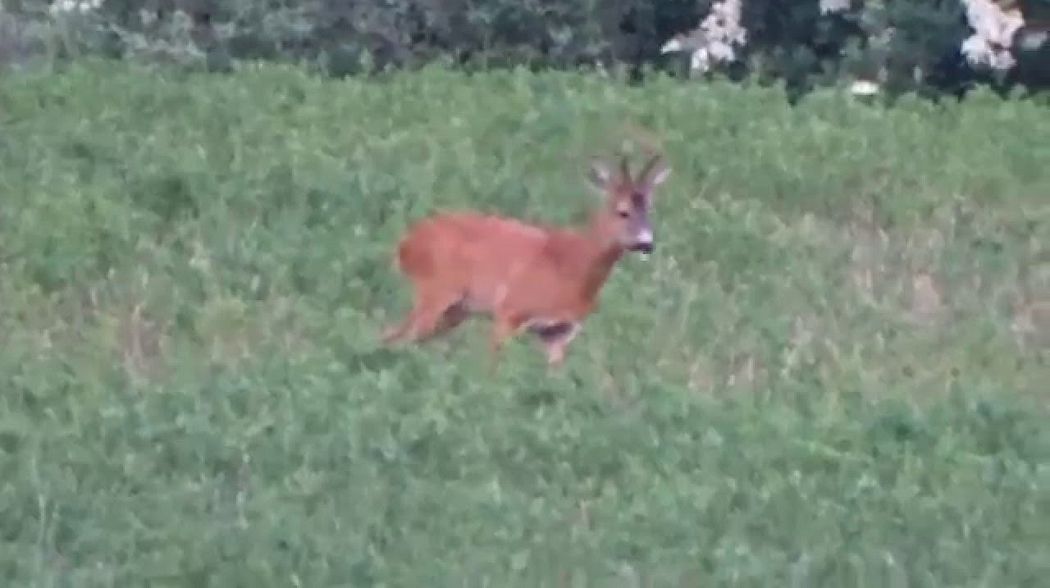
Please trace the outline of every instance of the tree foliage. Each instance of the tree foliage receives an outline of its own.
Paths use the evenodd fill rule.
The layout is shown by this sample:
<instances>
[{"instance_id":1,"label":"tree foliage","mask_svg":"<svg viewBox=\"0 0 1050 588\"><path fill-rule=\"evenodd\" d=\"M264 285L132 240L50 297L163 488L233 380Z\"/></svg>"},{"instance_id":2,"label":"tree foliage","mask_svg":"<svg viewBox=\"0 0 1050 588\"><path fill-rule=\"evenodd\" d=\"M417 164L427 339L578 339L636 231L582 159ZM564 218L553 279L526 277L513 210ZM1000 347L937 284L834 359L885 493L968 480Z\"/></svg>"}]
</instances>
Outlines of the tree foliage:
<instances>
[{"instance_id":1,"label":"tree foliage","mask_svg":"<svg viewBox=\"0 0 1050 588\"><path fill-rule=\"evenodd\" d=\"M469 69L524 65L533 68L624 67L636 77L651 67L685 74L688 61L660 52L670 38L693 29L722 2L714 0L582 0L9 0L0 27L5 33L0 52L6 61L22 61L31 45L58 57L89 51L117 56L173 61L221 70L234 60L253 59L305 61L335 76L444 61ZM973 32L961 0L876 0L783 2L779 0L745 0L737 2L746 39L733 59L717 68L724 75L782 81L796 93L842 79L877 79L889 92L914 91L925 94L960 93L977 82L1044 87L1050 79L1050 40L1010 51L1015 64L1004 76L967 63L960 49ZM1028 0L1019 6L1025 20L1040 28L1050 12L1044 0ZM47 32L24 24L51 24ZM1019 8L1007 0L999 0L1007 8Z\"/></svg>"}]
</instances>

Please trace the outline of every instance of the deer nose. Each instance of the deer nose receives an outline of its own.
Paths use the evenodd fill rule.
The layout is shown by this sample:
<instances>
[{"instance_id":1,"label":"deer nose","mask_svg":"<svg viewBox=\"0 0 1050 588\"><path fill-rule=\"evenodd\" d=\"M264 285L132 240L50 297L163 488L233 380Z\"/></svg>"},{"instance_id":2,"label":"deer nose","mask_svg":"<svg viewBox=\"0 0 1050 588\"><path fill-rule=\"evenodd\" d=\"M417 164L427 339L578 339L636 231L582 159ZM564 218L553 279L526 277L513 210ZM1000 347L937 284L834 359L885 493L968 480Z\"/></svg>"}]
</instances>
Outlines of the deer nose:
<instances>
[{"instance_id":1,"label":"deer nose","mask_svg":"<svg viewBox=\"0 0 1050 588\"><path fill-rule=\"evenodd\" d=\"M638 233L635 240L634 250L646 253L651 253L653 249L653 235L651 231L647 230L643 230Z\"/></svg>"}]
</instances>

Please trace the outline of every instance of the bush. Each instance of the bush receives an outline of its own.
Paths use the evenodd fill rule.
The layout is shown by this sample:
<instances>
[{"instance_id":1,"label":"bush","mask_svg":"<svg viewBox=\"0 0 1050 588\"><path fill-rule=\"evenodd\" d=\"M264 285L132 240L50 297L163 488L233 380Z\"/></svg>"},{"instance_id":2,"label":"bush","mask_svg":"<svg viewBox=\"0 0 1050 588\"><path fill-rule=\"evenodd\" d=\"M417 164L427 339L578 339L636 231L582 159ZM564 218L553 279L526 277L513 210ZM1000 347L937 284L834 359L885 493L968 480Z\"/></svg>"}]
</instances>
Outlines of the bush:
<instances>
[{"instance_id":1,"label":"bush","mask_svg":"<svg viewBox=\"0 0 1050 588\"><path fill-rule=\"evenodd\" d=\"M133 0L64 0L60 3L93 2L91 10L52 10L48 0L13 1L10 17L47 30L58 55L93 53L227 70L235 60L279 60L306 63L336 76L396 68L414 68L437 61L471 70L519 66L566 69L586 68L627 69L636 81L648 68L684 74L683 63L660 52L668 39L692 29L716 7L736 3L747 36L736 60L718 69L736 80L744 77L785 82L792 99L820 86L858 78L878 79L891 95L914 91L928 96L960 95L978 83L990 83L1005 90L1019 84L1042 89L1050 77L1050 41L1039 51L1012 50L1019 63L1003 77L967 63L960 49L972 31L961 1L929 0L902 2L785 2L769 0L732 0L725 2L678 0L656 3L640 0L521 2L514 0L394 0L390 2L329 0L288 0L264 2L253 0ZM1026 2L1026 16L1034 23L1044 16Z\"/></svg>"}]
</instances>

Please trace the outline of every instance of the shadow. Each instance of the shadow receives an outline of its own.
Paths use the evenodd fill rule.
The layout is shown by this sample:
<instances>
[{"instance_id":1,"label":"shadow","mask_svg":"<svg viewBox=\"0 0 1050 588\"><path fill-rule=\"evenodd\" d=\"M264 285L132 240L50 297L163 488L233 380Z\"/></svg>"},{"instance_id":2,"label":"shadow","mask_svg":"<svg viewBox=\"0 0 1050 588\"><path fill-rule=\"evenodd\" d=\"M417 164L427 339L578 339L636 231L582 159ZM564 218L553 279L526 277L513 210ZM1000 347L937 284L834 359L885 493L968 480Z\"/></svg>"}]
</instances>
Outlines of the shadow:
<instances>
[{"instance_id":1,"label":"shadow","mask_svg":"<svg viewBox=\"0 0 1050 588\"><path fill-rule=\"evenodd\" d=\"M355 372L368 371L380 371L392 367L400 361L398 350L396 349L384 347L379 347L374 349L365 351L350 350L343 362Z\"/></svg>"}]
</instances>

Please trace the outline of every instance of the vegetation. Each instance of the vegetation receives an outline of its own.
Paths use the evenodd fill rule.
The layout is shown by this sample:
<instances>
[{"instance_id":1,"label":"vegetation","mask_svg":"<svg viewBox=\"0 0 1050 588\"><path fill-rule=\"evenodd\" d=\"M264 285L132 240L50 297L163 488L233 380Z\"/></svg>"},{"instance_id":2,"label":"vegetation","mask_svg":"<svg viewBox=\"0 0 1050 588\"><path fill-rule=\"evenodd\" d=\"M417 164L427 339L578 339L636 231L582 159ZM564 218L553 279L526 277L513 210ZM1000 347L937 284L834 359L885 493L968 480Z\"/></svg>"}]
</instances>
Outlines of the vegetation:
<instances>
[{"instance_id":1,"label":"vegetation","mask_svg":"<svg viewBox=\"0 0 1050 588\"><path fill-rule=\"evenodd\" d=\"M716 83L688 87L658 76L641 89L582 75L512 71L466 76L434 68L372 80L324 80L287 67L258 66L220 77L81 63L60 72L7 77L0 91L0 569L9 586L513 586L560 585L1035 586L1050 572L1050 439L1047 398L1050 292L1049 119L1043 107L978 91L963 104L936 105L906 98L890 110L822 90L789 108L780 89ZM548 377L542 359L524 340L508 346L498 375L486 375L484 325L472 325L433 345L386 351L377 335L409 302L391 266L393 243L407 224L441 207L472 207L551 222L572 222L590 201L582 180L586 156L618 147L641 127L660 139L675 170L656 201L657 250L648 263L632 257L617 269L559 376Z\"/></svg>"},{"instance_id":2,"label":"vegetation","mask_svg":"<svg viewBox=\"0 0 1050 588\"><path fill-rule=\"evenodd\" d=\"M888 95L912 92L931 97L961 95L980 82L1005 91L1019 86L1032 90L1050 88L1050 42L1045 34L1050 17L1050 0L807 0L799 3L776 0L546 0L538 3L515 0L283 0L276 2L245 0L6 0L0 11L0 63L27 64L41 55L56 59L92 54L149 62L177 63L194 69L226 70L242 59L304 63L334 76L442 62L474 71L517 66L567 69L599 67L639 79L650 69L687 75L689 58L662 52L671 37L703 27L701 46L715 57L714 72L738 78L785 82L792 100L816 87L847 83L856 79L877 80ZM720 40L733 46L715 47Z\"/></svg>"}]
</instances>

